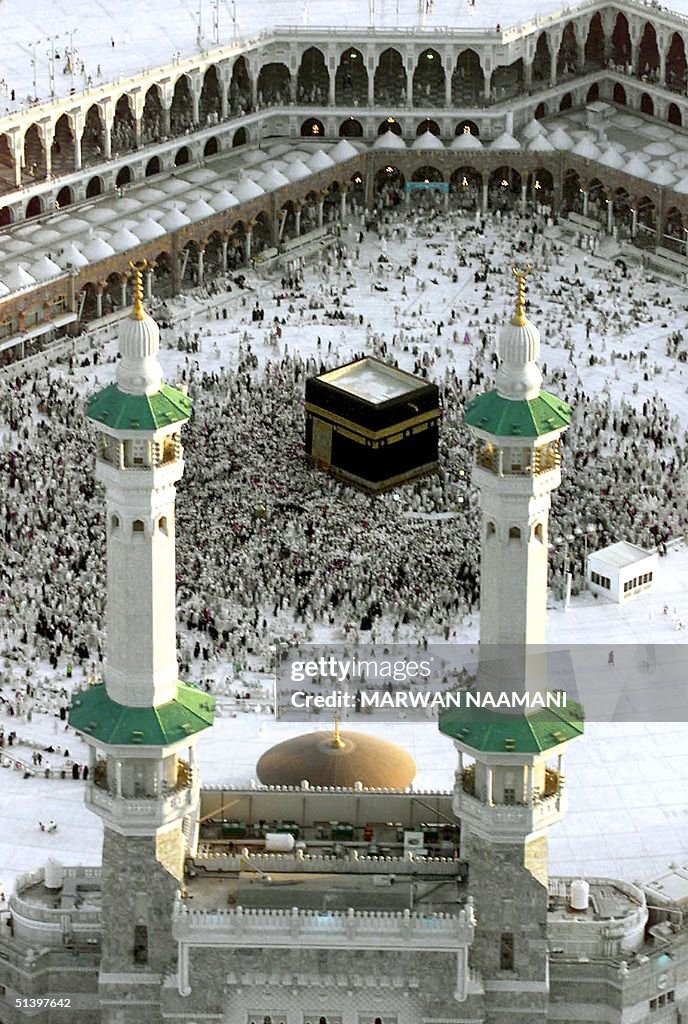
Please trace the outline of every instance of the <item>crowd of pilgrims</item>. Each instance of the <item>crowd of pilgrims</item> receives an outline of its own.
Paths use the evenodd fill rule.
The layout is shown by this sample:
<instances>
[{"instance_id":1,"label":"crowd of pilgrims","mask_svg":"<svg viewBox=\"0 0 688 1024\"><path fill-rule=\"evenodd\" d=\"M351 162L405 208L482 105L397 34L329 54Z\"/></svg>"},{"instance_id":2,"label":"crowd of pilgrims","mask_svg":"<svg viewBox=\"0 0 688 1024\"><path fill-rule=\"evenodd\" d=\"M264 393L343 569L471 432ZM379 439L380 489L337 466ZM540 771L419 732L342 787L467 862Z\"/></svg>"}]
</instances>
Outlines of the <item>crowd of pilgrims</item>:
<instances>
[{"instance_id":1,"label":"crowd of pilgrims","mask_svg":"<svg viewBox=\"0 0 688 1024\"><path fill-rule=\"evenodd\" d=\"M470 475L475 443L462 421L465 399L491 385L495 366L494 341L503 317L480 318L480 307L514 284L492 238L478 222L465 237L459 264L481 270L480 289L461 310L438 308L426 297L434 279L457 274L452 245L439 239L449 219L440 212L419 212L404 220L382 210L375 220L348 232L307 284L298 279L299 304L283 292L259 296L268 313L257 343L248 301L230 367L208 370L200 358L180 357L180 372L194 400L194 416L184 430L185 474L178 491L176 528L179 655L182 677L220 681L248 666L270 669L276 645L312 638L418 641L451 640L479 609L479 511ZM102 494L93 473L94 434L85 421L85 395L94 380L52 367L0 382L0 422L6 426L0 456L0 668L50 689L48 663L63 681L78 665L86 677L99 678L105 653L105 518ZM554 272L538 281L537 290L559 297L559 314L532 307L529 315L543 330L542 364L547 387L573 405L573 422L564 437L564 480L554 496L549 539L568 538L551 550L550 585L559 596L569 569L575 594L583 585L584 544L596 549L621 538L664 552L668 543L686 532L688 437L657 392L644 400L612 402L608 385L586 393L574 364L602 362L610 379L617 363L631 361L632 378L651 382L658 370L651 355L614 351L614 336L638 321L661 321L664 299L618 296L614 269L584 267L583 254L573 278ZM431 249L428 275L420 280L418 252L405 266L386 259L370 267L371 281L401 278L413 302L395 308L395 330L391 338L368 328L365 349L437 381L443 409L439 473L380 496L369 497L314 469L305 459L303 397L306 378L349 359L343 330L339 342L318 343L316 355L304 356L282 339L264 346L274 316L285 326L315 317L308 295L319 295L318 323L346 293L353 273L366 273L359 249L372 232L384 239L383 254L410 231ZM558 251L526 222L517 218L502 227L556 272ZM571 337L572 313L580 304L579 278L589 290L587 340L576 347ZM548 347L568 348L571 360L548 372L546 364ZM450 357L463 344L471 344L470 360L461 374ZM664 339L674 356L681 341Z\"/></svg>"}]
</instances>

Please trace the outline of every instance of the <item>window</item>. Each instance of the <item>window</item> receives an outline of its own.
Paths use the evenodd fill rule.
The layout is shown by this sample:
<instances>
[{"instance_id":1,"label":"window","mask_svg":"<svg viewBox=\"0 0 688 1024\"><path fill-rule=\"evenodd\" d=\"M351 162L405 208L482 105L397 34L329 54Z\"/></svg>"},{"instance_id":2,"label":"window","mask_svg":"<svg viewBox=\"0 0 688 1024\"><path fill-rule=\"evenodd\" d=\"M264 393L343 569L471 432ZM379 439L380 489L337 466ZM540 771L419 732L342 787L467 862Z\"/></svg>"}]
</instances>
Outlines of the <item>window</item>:
<instances>
[{"instance_id":1,"label":"window","mask_svg":"<svg viewBox=\"0 0 688 1024\"><path fill-rule=\"evenodd\" d=\"M114 514L111 518L111 528L113 531L117 530L120 526L120 520L118 515Z\"/></svg>"},{"instance_id":2,"label":"window","mask_svg":"<svg viewBox=\"0 0 688 1024\"><path fill-rule=\"evenodd\" d=\"M510 540L514 539L521 540L521 531L519 527L510 527L508 536Z\"/></svg>"},{"instance_id":3,"label":"window","mask_svg":"<svg viewBox=\"0 0 688 1024\"><path fill-rule=\"evenodd\" d=\"M487 535L488 537L496 535L496 527L494 522L487 522Z\"/></svg>"},{"instance_id":4,"label":"window","mask_svg":"<svg viewBox=\"0 0 688 1024\"><path fill-rule=\"evenodd\" d=\"M500 970L514 970L514 950L513 933L506 931L501 933L500 944Z\"/></svg>"},{"instance_id":5,"label":"window","mask_svg":"<svg viewBox=\"0 0 688 1024\"><path fill-rule=\"evenodd\" d=\"M143 533L145 528L143 520L135 520L132 525L133 532L138 533Z\"/></svg>"},{"instance_id":6,"label":"window","mask_svg":"<svg viewBox=\"0 0 688 1024\"><path fill-rule=\"evenodd\" d=\"M163 534L168 535L168 522L167 517L163 516L158 520L158 526L160 530Z\"/></svg>"},{"instance_id":7,"label":"window","mask_svg":"<svg viewBox=\"0 0 688 1024\"><path fill-rule=\"evenodd\" d=\"M146 925L141 924L137 924L134 929L134 963L143 965L148 963L148 930Z\"/></svg>"},{"instance_id":8,"label":"window","mask_svg":"<svg viewBox=\"0 0 688 1024\"><path fill-rule=\"evenodd\" d=\"M511 787L505 787L503 791L503 798L504 804L509 805L515 805L515 788Z\"/></svg>"},{"instance_id":9,"label":"window","mask_svg":"<svg viewBox=\"0 0 688 1024\"><path fill-rule=\"evenodd\" d=\"M664 993L655 998L651 999L649 1003L649 1008L651 1012L655 1012L658 1009L663 1008L666 1004L671 1004L675 1002L675 992L674 990Z\"/></svg>"},{"instance_id":10,"label":"window","mask_svg":"<svg viewBox=\"0 0 688 1024\"><path fill-rule=\"evenodd\" d=\"M544 541L544 535L543 528L542 524L539 523L535 525L534 533L535 538L541 543L545 542Z\"/></svg>"},{"instance_id":11,"label":"window","mask_svg":"<svg viewBox=\"0 0 688 1024\"><path fill-rule=\"evenodd\" d=\"M610 590L611 586L611 582L610 578L601 575L595 572L591 572L591 582L605 589Z\"/></svg>"}]
</instances>

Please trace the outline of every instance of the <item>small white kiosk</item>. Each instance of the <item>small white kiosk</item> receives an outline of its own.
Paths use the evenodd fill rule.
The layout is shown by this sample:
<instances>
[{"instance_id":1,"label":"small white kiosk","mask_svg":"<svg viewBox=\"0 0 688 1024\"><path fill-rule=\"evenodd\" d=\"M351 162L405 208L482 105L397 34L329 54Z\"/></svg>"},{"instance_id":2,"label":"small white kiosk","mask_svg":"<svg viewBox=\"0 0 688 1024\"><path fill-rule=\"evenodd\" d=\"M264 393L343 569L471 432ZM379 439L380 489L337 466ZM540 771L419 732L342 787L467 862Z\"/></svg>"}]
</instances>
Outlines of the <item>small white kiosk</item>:
<instances>
[{"instance_id":1,"label":"small white kiosk","mask_svg":"<svg viewBox=\"0 0 688 1024\"><path fill-rule=\"evenodd\" d=\"M652 588L657 559L657 554L625 541L620 541L588 555L586 571L588 587L592 592L605 596L618 603L622 603L630 597Z\"/></svg>"}]
</instances>

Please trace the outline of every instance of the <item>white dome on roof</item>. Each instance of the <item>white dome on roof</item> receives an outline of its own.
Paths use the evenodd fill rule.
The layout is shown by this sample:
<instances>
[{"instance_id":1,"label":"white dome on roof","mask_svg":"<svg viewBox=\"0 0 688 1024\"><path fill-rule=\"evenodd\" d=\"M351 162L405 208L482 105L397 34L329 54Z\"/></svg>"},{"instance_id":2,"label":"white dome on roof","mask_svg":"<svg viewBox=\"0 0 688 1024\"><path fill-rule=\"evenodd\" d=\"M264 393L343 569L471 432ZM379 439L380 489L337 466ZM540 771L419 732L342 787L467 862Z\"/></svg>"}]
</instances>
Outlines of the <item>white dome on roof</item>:
<instances>
[{"instance_id":1,"label":"white dome on roof","mask_svg":"<svg viewBox=\"0 0 688 1024\"><path fill-rule=\"evenodd\" d=\"M75 268L79 268L88 265L88 261L84 255L77 249L73 242L69 242L58 257L55 259L63 269L67 269L68 262Z\"/></svg>"},{"instance_id":2,"label":"white dome on roof","mask_svg":"<svg viewBox=\"0 0 688 1024\"><path fill-rule=\"evenodd\" d=\"M571 151L574 154L590 160L597 160L600 155L600 150L589 137L582 137L576 144Z\"/></svg>"},{"instance_id":3,"label":"white dome on roof","mask_svg":"<svg viewBox=\"0 0 688 1024\"><path fill-rule=\"evenodd\" d=\"M376 138L372 146L373 150L386 149L407 149L406 144L402 138L389 129Z\"/></svg>"},{"instance_id":4,"label":"white dome on roof","mask_svg":"<svg viewBox=\"0 0 688 1024\"><path fill-rule=\"evenodd\" d=\"M184 214L193 222L197 222L205 219L213 215L215 211L204 199L198 199L185 207Z\"/></svg>"},{"instance_id":5,"label":"white dome on roof","mask_svg":"<svg viewBox=\"0 0 688 1024\"><path fill-rule=\"evenodd\" d=\"M651 173L647 180L652 183L662 186L672 185L676 179L676 174L670 170L666 163L662 163L658 168Z\"/></svg>"},{"instance_id":6,"label":"white dome on roof","mask_svg":"<svg viewBox=\"0 0 688 1024\"><path fill-rule=\"evenodd\" d=\"M58 276L63 273L61 268L47 256L44 256L31 266L31 274L37 282L42 282Z\"/></svg>"},{"instance_id":7,"label":"white dome on roof","mask_svg":"<svg viewBox=\"0 0 688 1024\"><path fill-rule=\"evenodd\" d=\"M167 231L174 231L189 224L190 220L182 211L175 207L165 214L160 221L160 225Z\"/></svg>"},{"instance_id":8,"label":"white dome on roof","mask_svg":"<svg viewBox=\"0 0 688 1024\"><path fill-rule=\"evenodd\" d=\"M204 183L212 181L217 178L217 173L209 168L203 168L199 167L183 173L183 177L188 181L194 183Z\"/></svg>"},{"instance_id":9,"label":"white dome on roof","mask_svg":"<svg viewBox=\"0 0 688 1024\"><path fill-rule=\"evenodd\" d=\"M529 140L526 146L526 150L530 152L545 152L554 151L554 147L545 135L536 135Z\"/></svg>"},{"instance_id":10,"label":"white dome on roof","mask_svg":"<svg viewBox=\"0 0 688 1024\"><path fill-rule=\"evenodd\" d=\"M342 162L358 155L358 150L349 142L343 138L329 151L330 158L335 162Z\"/></svg>"},{"instance_id":11,"label":"white dome on roof","mask_svg":"<svg viewBox=\"0 0 688 1024\"><path fill-rule=\"evenodd\" d=\"M164 228L149 216L144 219L137 227L136 234L142 242L151 240L162 236L166 233Z\"/></svg>"},{"instance_id":12,"label":"white dome on roof","mask_svg":"<svg viewBox=\"0 0 688 1024\"><path fill-rule=\"evenodd\" d=\"M129 197L122 197L116 199L114 204L115 208L115 212L118 216L122 212L135 212L141 210L142 203L136 199Z\"/></svg>"},{"instance_id":13,"label":"white dome on roof","mask_svg":"<svg viewBox=\"0 0 688 1024\"><path fill-rule=\"evenodd\" d=\"M32 245L48 245L63 238L62 233L49 228L41 228L31 235L31 240Z\"/></svg>"},{"instance_id":14,"label":"white dome on roof","mask_svg":"<svg viewBox=\"0 0 688 1024\"><path fill-rule=\"evenodd\" d=\"M156 202L161 199L165 198L166 193L160 189L149 186L145 186L139 190L136 190L134 194L137 200L148 202Z\"/></svg>"},{"instance_id":15,"label":"white dome on roof","mask_svg":"<svg viewBox=\"0 0 688 1024\"><path fill-rule=\"evenodd\" d=\"M83 255L88 259L89 263L94 263L107 258L115 253L114 248L100 237L96 237L86 245L83 251Z\"/></svg>"},{"instance_id":16,"label":"white dome on roof","mask_svg":"<svg viewBox=\"0 0 688 1024\"><path fill-rule=\"evenodd\" d=\"M560 150L570 150L574 144L573 140L569 134L561 127L556 127L548 136L548 140L555 149Z\"/></svg>"},{"instance_id":17,"label":"white dome on roof","mask_svg":"<svg viewBox=\"0 0 688 1024\"><path fill-rule=\"evenodd\" d=\"M438 137L428 130L426 130L414 140L411 149L419 151L442 150L446 147Z\"/></svg>"},{"instance_id":18,"label":"white dome on roof","mask_svg":"<svg viewBox=\"0 0 688 1024\"><path fill-rule=\"evenodd\" d=\"M334 166L335 162L324 150L320 149L306 159L306 162L313 172L324 170Z\"/></svg>"},{"instance_id":19,"label":"white dome on roof","mask_svg":"<svg viewBox=\"0 0 688 1024\"><path fill-rule=\"evenodd\" d=\"M83 218L91 225L97 225L105 223L115 219L117 215L113 209L101 207L97 207L86 210L83 214Z\"/></svg>"},{"instance_id":20,"label":"white dome on roof","mask_svg":"<svg viewBox=\"0 0 688 1024\"><path fill-rule=\"evenodd\" d=\"M517 150L521 149L521 145L515 137L507 132L502 132L490 145L490 149L501 150Z\"/></svg>"},{"instance_id":21,"label":"white dome on roof","mask_svg":"<svg viewBox=\"0 0 688 1024\"><path fill-rule=\"evenodd\" d=\"M609 147L600 155L599 162L611 168L618 169L624 168L626 162L619 152L615 148Z\"/></svg>"},{"instance_id":22,"label":"white dome on roof","mask_svg":"<svg viewBox=\"0 0 688 1024\"><path fill-rule=\"evenodd\" d=\"M233 206L238 205L238 200L235 195L226 189L222 189L214 198L210 200L210 206L217 212L221 212Z\"/></svg>"},{"instance_id":23,"label":"white dome on roof","mask_svg":"<svg viewBox=\"0 0 688 1024\"><path fill-rule=\"evenodd\" d=\"M453 151L470 150L479 150L483 148L483 144L478 137L468 132L463 132L453 139L449 148Z\"/></svg>"},{"instance_id":24,"label":"white dome on roof","mask_svg":"<svg viewBox=\"0 0 688 1024\"><path fill-rule=\"evenodd\" d=\"M186 192L189 188L189 183L175 178L170 178L159 183L157 187L165 193L169 195L177 194L181 192Z\"/></svg>"},{"instance_id":25,"label":"white dome on roof","mask_svg":"<svg viewBox=\"0 0 688 1024\"><path fill-rule=\"evenodd\" d=\"M24 241L14 238L4 242L4 248L8 253L17 254L28 252L33 248L32 244L28 241Z\"/></svg>"},{"instance_id":26,"label":"white dome on roof","mask_svg":"<svg viewBox=\"0 0 688 1024\"><path fill-rule=\"evenodd\" d=\"M252 199L264 194L264 190L250 178L246 178L233 187L233 192L237 199L241 201Z\"/></svg>"},{"instance_id":27,"label":"white dome on roof","mask_svg":"<svg viewBox=\"0 0 688 1024\"><path fill-rule=\"evenodd\" d=\"M4 282L9 291L17 291L36 283L34 278L25 270L23 266L17 264L16 268L4 277Z\"/></svg>"},{"instance_id":28,"label":"white dome on roof","mask_svg":"<svg viewBox=\"0 0 688 1024\"><path fill-rule=\"evenodd\" d=\"M625 173L637 177L644 178L648 175L649 171L647 164L643 162L636 153L626 164L624 168Z\"/></svg>"},{"instance_id":29,"label":"white dome on roof","mask_svg":"<svg viewBox=\"0 0 688 1024\"><path fill-rule=\"evenodd\" d=\"M283 187L290 184L289 180L285 175L275 168L272 168L264 173L261 179L261 186L266 190L271 190Z\"/></svg>"},{"instance_id":30,"label":"white dome on roof","mask_svg":"<svg viewBox=\"0 0 688 1024\"><path fill-rule=\"evenodd\" d=\"M311 175L312 171L301 159L297 158L285 168L284 173L290 182L295 182L303 179Z\"/></svg>"},{"instance_id":31,"label":"white dome on roof","mask_svg":"<svg viewBox=\"0 0 688 1024\"><path fill-rule=\"evenodd\" d=\"M521 133L525 139L530 140L544 133L544 129L540 121L536 119L532 119L525 127Z\"/></svg>"},{"instance_id":32,"label":"white dome on roof","mask_svg":"<svg viewBox=\"0 0 688 1024\"><path fill-rule=\"evenodd\" d=\"M109 243L116 252L123 252L140 244L140 239L126 228L123 228L113 234L109 239Z\"/></svg>"}]
</instances>

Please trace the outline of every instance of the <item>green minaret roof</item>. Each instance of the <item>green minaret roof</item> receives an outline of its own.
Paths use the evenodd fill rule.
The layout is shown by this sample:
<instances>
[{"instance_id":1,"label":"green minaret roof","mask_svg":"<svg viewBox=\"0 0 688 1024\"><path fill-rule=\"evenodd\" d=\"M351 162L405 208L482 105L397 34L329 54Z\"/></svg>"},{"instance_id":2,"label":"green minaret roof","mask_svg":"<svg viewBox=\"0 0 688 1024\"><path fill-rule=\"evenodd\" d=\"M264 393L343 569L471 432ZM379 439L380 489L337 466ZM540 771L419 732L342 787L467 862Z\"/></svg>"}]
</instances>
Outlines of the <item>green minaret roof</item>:
<instances>
[{"instance_id":1,"label":"green minaret roof","mask_svg":"<svg viewBox=\"0 0 688 1024\"><path fill-rule=\"evenodd\" d=\"M118 430L155 430L173 423L185 421L190 417L192 409L192 400L180 390L163 383L156 393L149 395L132 395L120 391L116 384L112 384L95 394L88 402L87 411L88 418Z\"/></svg>"},{"instance_id":2,"label":"green minaret roof","mask_svg":"<svg viewBox=\"0 0 688 1024\"><path fill-rule=\"evenodd\" d=\"M110 745L169 746L209 727L213 723L214 698L207 693L179 681L175 698L168 703L154 707L134 707L118 704L109 697L104 684L95 685L73 695L68 722L78 731Z\"/></svg>"},{"instance_id":3,"label":"green minaret roof","mask_svg":"<svg viewBox=\"0 0 688 1024\"><path fill-rule=\"evenodd\" d=\"M494 753L538 754L582 735L584 731L584 714L582 706L573 702L567 702L567 708L550 707L524 713L520 715L500 713L473 706L451 709L440 713L439 728L442 733L453 738L478 751Z\"/></svg>"},{"instance_id":4,"label":"green minaret roof","mask_svg":"<svg viewBox=\"0 0 688 1024\"><path fill-rule=\"evenodd\" d=\"M495 390L484 393L469 401L465 408L464 420L467 425L497 436L506 437L522 436L527 437L538 437L556 430L562 430L570 424L571 410L569 404L542 389L535 399L512 400L503 397Z\"/></svg>"}]
</instances>

